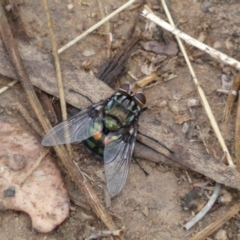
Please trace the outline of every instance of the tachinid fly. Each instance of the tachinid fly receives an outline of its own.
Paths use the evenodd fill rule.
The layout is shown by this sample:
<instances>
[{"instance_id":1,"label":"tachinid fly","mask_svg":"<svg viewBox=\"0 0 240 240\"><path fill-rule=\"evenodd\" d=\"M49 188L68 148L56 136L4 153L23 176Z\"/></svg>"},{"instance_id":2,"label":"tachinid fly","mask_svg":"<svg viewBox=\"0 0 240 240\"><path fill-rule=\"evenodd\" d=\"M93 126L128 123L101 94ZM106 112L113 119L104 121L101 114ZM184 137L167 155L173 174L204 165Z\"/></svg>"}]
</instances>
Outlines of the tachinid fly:
<instances>
[{"instance_id":1,"label":"tachinid fly","mask_svg":"<svg viewBox=\"0 0 240 240\"><path fill-rule=\"evenodd\" d=\"M96 103L67 120L59 124L49 131L42 141L42 146L50 146L69 143L78 142L82 141L88 149L104 159L105 172L109 194L113 197L121 191L126 182L130 166L132 156L135 145L136 137L138 129L138 118L146 102L145 96L140 88L136 86L133 87L129 84L122 84L116 93L106 100Z\"/></svg>"}]
</instances>

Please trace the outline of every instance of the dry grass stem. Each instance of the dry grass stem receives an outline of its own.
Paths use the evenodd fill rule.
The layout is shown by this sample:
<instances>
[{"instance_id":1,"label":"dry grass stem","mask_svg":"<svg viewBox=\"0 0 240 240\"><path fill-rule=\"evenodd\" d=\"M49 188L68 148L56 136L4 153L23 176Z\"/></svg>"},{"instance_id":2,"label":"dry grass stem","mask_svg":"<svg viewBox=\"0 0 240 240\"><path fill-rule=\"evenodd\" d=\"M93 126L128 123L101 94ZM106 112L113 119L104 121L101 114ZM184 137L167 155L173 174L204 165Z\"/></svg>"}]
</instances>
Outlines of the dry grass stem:
<instances>
[{"instance_id":1,"label":"dry grass stem","mask_svg":"<svg viewBox=\"0 0 240 240\"><path fill-rule=\"evenodd\" d=\"M19 80L15 80L13 81L8 84L7 85L7 86L2 87L0 90L0 94L1 94L11 87L15 85L18 81Z\"/></svg>"},{"instance_id":2,"label":"dry grass stem","mask_svg":"<svg viewBox=\"0 0 240 240\"><path fill-rule=\"evenodd\" d=\"M238 74L231 87L231 91L230 89L228 97L224 110L223 115L223 120L226 124L228 122L230 114L235 98L236 99L238 88L239 90L240 84L240 74Z\"/></svg>"},{"instance_id":3,"label":"dry grass stem","mask_svg":"<svg viewBox=\"0 0 240 240\"><path fill-rule=\"evenodd\" d=\"M222 136L217 123L215 119L211 109L201 85L197 79L194 71L191 64L181 40L180 39L179 35L175 35L178 42L180 48L182 52L191 74L194 82L197 88L203 106L205 110L213 129L220 144L222 148L223 152L227 152L227 159L230 166L234 166L233 162L224 140ZM155 20L158 19L153 13L152 14L146 5L143 11L143 15L149 19L152 20L154 19L156 24L159 24L159 22ZM163 6L170 23L171 23L171 28L176 29L173 21L171 16L165 3L166 2L162 0L162 4ZM151 16L150 18L148 17Z\"/></svg>"},{"instance_id":4,"label":"dry grass stem","mask_svg":"<svg viewBox=\"0 0 240 240\"><path fill-rule=\"evenodd\" d=\"M136 1L137 0L129 0L129 1L110 14L106 17L97 23L93 26L77 37L73 40L68 43L64 46L59 49L58 52L59 54L66 50L67 49L72 46L86 36L95 30L107 21L113 17L117 14L122 11Z\"/></svg>"},{"instance_id":5,"label":"dry grass stem","mask_svg":"<svg viewBox=\"0 0 240 240\"><path fill-rule=\"evenodd\" d=\"M157 78L157 74L156 73L152 73L152 74L142 79L137 82L137 85L141 87L145 87L146 86L152 82Z\"/></svg>"},{"instance_id":6,"label":"dry grass stem","mask_svg":"<svg viewBox=\"0 0 240 240\"><path fill-rule=\"evenodd\" d=\"M146 86L152 82L158 77L156 73L152 73L152 74L148 76L143 78L140 81L132 72L128 71L127 73L130 77L136 81L136 83L135 84L142 88L146 87Z\"/></svg>"},{"instance_id":7,"label":"dry grass stem","mask_svg":"<svg viewBox=\"0 0 240 240\"><path fill-rule=\"evenodd\" d=\"M220 93L229 94L230 91L228 90L220 89L215 90Z\"/></svg>"},{"instance_id":8,"label":"dry grass stem","mask_svg":"<svg viewBox=\"0 0 240 240\"><path fill-rule=\"evenodd\" d=\"M192 227L203 218L212 207L215 202L217 199L218 198L221 187L221 185L217 183L215 185L214 191L207 204L199 211L197 215L196 215L188 222L184 225L184 227L187 231L188 230Z\"/></svg>"},{"instance_id":9,"label":"dry grass stem","mask_svg":"<svg viewBox=\"0 0 240 240\"><path fill-rule=\"evenodd\" d=\"M138 78L130 71L127 72L127 73L133 80L138 81Z\"/></svg>"},{"instance_id":10,"label":"dry grass stem","mask_svg":"<svg viewBox=\"0 0 240 240\"><path fill-rule=\"evenodd\" d=\"M237 113L236 119L235 134L235 149L236 165L237 169L240 173L240 98L238 98ZM239 92L238 96L240 94L240 90Z\"/></svg>"},{"instance_id":11,"label":"dry grass stem","mask_svg":"<svg viewBox=\"0 0 240 240\"><path fill-rule=\"evenodd\" d=\"M161 27L179 37L184 40L184 41L190 45L192 45L201 50L207 53L215 59L219 60L223 62L228 65L230 65L234 67L239 70L240 70L240 62L230 57L229 56L214 49L205 44L204 44L197 40L184 33L175 27L170 25L170 24L161 19L151 12L146 5L145 6L142 12L142 16L154 22Z\"/></svg>"},{"instance_id":12,"label":"dry grass stem","mask_svg":"<svg viewBox=\"0 0 240 240\"><path fill-rule=\"evenodd\" d=\"M104 25L105 30L104 32L106 35L107 51L107 55L109 59L111 56L111 47L112 37L112 33L110 31L110 26L109 21L106 21ZM98 0L98 3L100 11L102 18L103 19L104 19L106 14L107 14L107 9L102 7L104 6L103 5L102 0Z\"/></svg>"},{"instance_id":13,"label":"dry grass stem","mask_svg":"<svg viewBox=\"0 0 240 240\"><path fill-rule=\"evenodd\" d=\"M53 27L52 20L50 14L48 5L47 0L42 0L44 8L46 15L48 25L49 33L50 38L52 47L52 52L54 59L55 66L56 72L56 76L57 82L61 108L62 116L63 121L67 120L67 114L65 97L63 84L62 79L61 69L60 64L57 45ZM66 144L66 146L70 155L71 158L72 156L72 151L71 146L70 144Z\"/></svg>"},{"instance_id":14,"label":"dry grass stem","mask_svg":"<svg viewBox=\"0 0 240 240\"><path fill-rule=\"evenodd\" d=\"M218 217L215 221L208 226L193 237L189 240L202 240L207 239L208 236L212 234L224 224L235 215L240 211L240 203L237 203L235 206L231 207L229 211L225 212L224 213L223 215Z\"/></svg>"},{"instance_id":15,"label":"dry grass stem","mask_svg":"<svg viewBox=\"0 0 240 240\"><path fill-rule=\"evenodd\" d=\"M43 150L38 158L34 163L33 165L28 171L25 175L24 178L23 178L19 181L19 185L21 185L22 186L27 179L34 171L39 165L41 162L49 152L49 149L43 149Z\"/></svg>"},{"instance_id":16,"label":"dry grass stem","mask_svg":"<svg viewBox=\"0 0 240 240\"><path fill-rule=\"evenodd\" d=\"M2 39L8 54L11 62L16 71L19 80L28 98L29 102L45 132L47 132L51 129L51 125L48 119L45 114L43 109L37 97L33 87L23 65L19 55L15 41L13 37L12 32L6 17L1 3L0 6L0 31ZM79 188L85 196L96 214L102 220L109 230L113 230L117 229L110 215L108 214L93 190L90 184L86 184L86 182L81 175L71 159L64 146L60 145L54 147L55 151L63 163L66 169Z\"/></svg>"}]
</instances>

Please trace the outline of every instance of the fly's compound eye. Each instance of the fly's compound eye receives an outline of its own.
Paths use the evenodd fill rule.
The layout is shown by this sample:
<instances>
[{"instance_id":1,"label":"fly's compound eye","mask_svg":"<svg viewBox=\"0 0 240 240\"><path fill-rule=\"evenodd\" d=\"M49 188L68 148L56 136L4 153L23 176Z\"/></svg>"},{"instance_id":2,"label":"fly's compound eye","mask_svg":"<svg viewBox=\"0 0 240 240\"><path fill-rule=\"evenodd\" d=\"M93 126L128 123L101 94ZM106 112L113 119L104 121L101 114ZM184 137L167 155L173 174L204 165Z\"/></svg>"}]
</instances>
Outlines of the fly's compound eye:
<instances>
[{"instance_id":1,"label":"fly's compound eye","mask_svg":"<svg viewBox=\"0 0 240 240\"><path fill-rule=\"evenodd\" d=\"M131 88L130 84L125 84L127 83L123 84L119 87L118 91L123 94L125 95L129 95L130 89Z\"/></svg>"},{"instance_id":2,"label":"fly's compound eye","mask_svg":"<svg viewBox=\"0 0 240 240\"><path fill-rule=\"evenodd\" d=\"M134 94L133 99L134 102L142 108L146 103L146 99L145 95L141 92L136 92L138 93Z\"/></svg>"}]
</instances>

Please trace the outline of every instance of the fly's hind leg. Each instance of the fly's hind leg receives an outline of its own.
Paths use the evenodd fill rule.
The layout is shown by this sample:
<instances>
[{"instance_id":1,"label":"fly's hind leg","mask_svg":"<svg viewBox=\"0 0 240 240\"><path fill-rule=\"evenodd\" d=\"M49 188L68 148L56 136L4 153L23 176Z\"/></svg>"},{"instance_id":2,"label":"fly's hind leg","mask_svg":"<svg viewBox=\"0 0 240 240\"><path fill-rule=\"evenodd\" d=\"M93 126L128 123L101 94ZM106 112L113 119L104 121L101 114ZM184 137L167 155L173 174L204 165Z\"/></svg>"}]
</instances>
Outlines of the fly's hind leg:
<instances>
[{"instance_id":1,"label":"fly's hind leg","mask_svg":"<svg viewBox=\"0 0 240 240\"><path fill-rule=\"evenodd\" d=\"M159 144L167 150L172 154L174 154L174 151L173 151L166 146L162 143L157 140L142 133L138 131L138 134L148 138L152 140L153 141L157 142Z\"/></svg>"},{"instance_id":2,"label":"fly's hind leg","mask_svg":"<svg viewBox=\"0 0 240 240\"><path fill-rule=\"evenodd\" d=\"M150 175L149 174L141 165L140 163L136 158L132 157L133 159L137 164L142 171L143 171L146 176Z\"/></svg>"}]
</instances>

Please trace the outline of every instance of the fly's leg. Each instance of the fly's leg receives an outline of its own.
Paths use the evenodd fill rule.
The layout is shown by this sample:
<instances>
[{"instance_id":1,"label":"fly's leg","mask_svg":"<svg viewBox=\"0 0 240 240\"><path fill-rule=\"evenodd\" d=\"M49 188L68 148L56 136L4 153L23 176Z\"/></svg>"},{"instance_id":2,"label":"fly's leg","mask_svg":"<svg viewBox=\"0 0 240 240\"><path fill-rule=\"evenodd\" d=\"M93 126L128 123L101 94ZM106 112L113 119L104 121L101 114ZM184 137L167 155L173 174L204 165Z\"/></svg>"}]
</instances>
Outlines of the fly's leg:
<instances>
[{"instance_id":1,"label":"fly's leg","mask_svg":"<svg viewBox=\"0 0 240 240\"><path fill-rule=\"evenodd\" d=\"M157 140L142 133L138 131L138 135L139 134L152 140L159 144L167 150L172 154L174 154L174 152L162 143Z\"/></svg>"},{"instance_id":2,"label":"fly's leg","mask_svg":"<svg viewBox=\"0 0 240 240\"><path fill-rule=\"evenodd\" d=\"M147 177L149 174L141 165L139 161L135 158L132 157L135 162L136 162L139 167L144 173Z\"/></svg>"},{"instance_id":3,"label":"fly's leg","mask_svg":"<svg viewBox=\"0 0 240 240\"><path fill-rule=\"evenodd\" d=\"M83 94L81 94L81 93L76 91L72 89L70 89L69 92L73 92L78 94L82 96L83 97L85 97L92 105L94 103L89 97Z\"/></svg>"}]
</instances>

